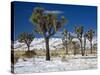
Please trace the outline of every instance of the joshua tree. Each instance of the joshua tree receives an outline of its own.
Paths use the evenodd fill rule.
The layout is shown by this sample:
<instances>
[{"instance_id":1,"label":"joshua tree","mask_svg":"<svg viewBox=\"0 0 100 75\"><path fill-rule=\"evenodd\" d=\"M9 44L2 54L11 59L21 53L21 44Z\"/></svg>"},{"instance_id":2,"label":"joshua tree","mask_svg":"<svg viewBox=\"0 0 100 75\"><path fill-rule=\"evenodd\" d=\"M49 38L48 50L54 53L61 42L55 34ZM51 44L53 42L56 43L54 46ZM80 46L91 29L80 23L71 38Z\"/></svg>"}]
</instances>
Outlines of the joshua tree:
<instances>
[{"instance_id":1,"label":"joshua tree","mask_svg":"<svg viewBox=\"0 0 100 75\"><path fill-rule=\"evenodd\" d=\"M82 46L82 42L83 30L83 26L77 27L75 25L75 32L77 35L78 40L79 38L81 48L81 52L82 56L84 56L83 47Z\"/></svg>"},{"instance_id":2,"label":"joshua tree","mask_svg":"<svg viewBox=\"0 0 100 75\"><path fill-rule=\"evenodd\" d=\"M86 39L87 33L85 33L84 36L84 53L85 55L86 47Z\"/></svg>"},{"instance_id":3,"label":"joshua tree","mask_svg":"<svg viewBox=\"0 0 100 75\"><path fill-rule=\"evenodd\" d=\"M87 36L86 36L90 43L91 55L92 53L92 42L94 34L95 33L93 29L91 29L87 32Z\"/></svg>"},{"instance_id":4,"label":"joshua tree","mask_svg":"<svg viewBox=\"0 0 100 75\"><path fill-rule=\"evenodd\" d=\"M31 23L32 22L34 26L34 31L42 35L43 35L44 39L45 39L46 49L46 60L50 60L49 43L49 38L55 34L66 22L66 21L63 15L60 20L59 18L58 20L58 18L57 14L51 13L45 13L45 9L44 9L40 7L35 7L37 8L34 8L32 15L30 19Z\"/></svg>"},{"instance_id":5,"label":"joshua tree","mask_svg":"<svg viewBox=\"0 0 100 75\"><path fill-rule=\"evenodd\" d=\"M65 29L64 28L62 35L63 35L62 40L64 46L66 51L66 54L68 54L68 46L71 42L72 44L72 39L74 38L71 34L70 36L70 32L69 32Z\"/></svg>"},{"instance_id":6,"label":"joshua tree","mask_svg":"<svg viewBox=\"0 0 100 75\"><path fill-rule=\"evenodd\" d=\"M29 52L30 50L30 44L33 40L34 38L33 34L24 32L19 35L19 40L18 41L22 43L25 43L27 45L28 49Z\"/></svg>"},{"instance_id":7,"label":"joshua tree","mask_svg":"<svg viewBox=\"0 0 100 75\"><path fill-rule=\"evenodd\" d=\"M68 54L68 31L65 29L64 28L62 35L63 35L62 40L64 46L66 51L66 54Z\"/></svg>"}]
</instances>

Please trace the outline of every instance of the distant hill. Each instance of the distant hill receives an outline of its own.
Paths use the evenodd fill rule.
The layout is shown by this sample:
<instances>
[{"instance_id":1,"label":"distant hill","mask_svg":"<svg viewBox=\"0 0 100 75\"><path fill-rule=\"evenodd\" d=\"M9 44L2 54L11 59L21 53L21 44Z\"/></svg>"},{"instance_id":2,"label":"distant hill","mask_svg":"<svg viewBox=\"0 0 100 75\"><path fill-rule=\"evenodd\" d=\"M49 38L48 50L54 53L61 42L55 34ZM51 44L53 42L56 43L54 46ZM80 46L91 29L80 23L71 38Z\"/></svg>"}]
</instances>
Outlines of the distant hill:
<instances>
[{"instance_id":1,"label":"distant hill","mask_svg":"<svg viewBox=\"0 0 100 75\"><path fill-rule=\"evenodd\" d=\"M30 50L45 50L45 42L44 38L35 38L32 42L30 48ZM49 41L50 41L49 44L50 50L60 49L63 48L62 39L60 38L50 38ZM18 40L14 42L14 48L15 52L17 50L27 50L27 48L26 44L18 42ZM90 48L89 42L90 41L86 40L87 44L86 45L87 48ZM97 41L95 37L93 40L93 44L96 43L97 43ZM72 40L77 41L79 42L78 39L77 40L76 38ZM83 38L83 40L84 40L84 39Z\"/></svg>"}]
</instances>

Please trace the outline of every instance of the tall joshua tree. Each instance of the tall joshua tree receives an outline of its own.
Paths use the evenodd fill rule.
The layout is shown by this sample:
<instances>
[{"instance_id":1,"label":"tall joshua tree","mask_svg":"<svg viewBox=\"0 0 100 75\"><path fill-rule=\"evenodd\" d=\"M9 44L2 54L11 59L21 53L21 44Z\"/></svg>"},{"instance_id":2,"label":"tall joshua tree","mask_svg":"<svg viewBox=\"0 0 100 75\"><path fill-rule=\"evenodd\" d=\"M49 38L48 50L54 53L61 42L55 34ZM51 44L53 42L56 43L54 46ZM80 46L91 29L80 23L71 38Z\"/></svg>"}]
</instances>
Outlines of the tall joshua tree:
<instances>
[{"instance_id":1,"label":"tall joshua tree","mask_svg":"<svg viewBox=\"0 0 100 75\"><path fill-rule=\"evenodd\" d=\"M83 30L83 26L76 27L75 25L75 32L77 35L78 40L79 38L81 49L81 53L83 57L84 55L84 50L83 52L82 42Z\"/></svg>"},{"instance_id":2,"label":"tall joshua tree","mask_svg":"<svg viewBox=\"0 0 100 75\"><path fill-rule=\"evenodd\" d=\"M68 54L68 31L65 29L64 28L62 35L63 35L62 40L64 46L66 51L66 54Z\"/></svg>"},{"instance_id":3,"label":"tall joshua tree","mask_svg":"<svg viewBox=\"0 0 100 75\"><path fill-rule=\"evenodd\" d=\"M85 33L84 36L84 55L86 51L86 41L87 33ZM86 53L86 55L87 55L87 54Z\"/></svg>"},{"instance_id":4,"label":"tall joshua tree","mask_svg":"<svg viewBox=\"0 0 100 75\"><path fill-rule=\"evenodd\" d=\"M91 55L92 53L92 42L94 34L95 33L93 29L90 29L87 33L87 39L88 39L90 43Z\"/></svg>"},{"instance_id":5,"label":"tall joshua tree","mask_svg":"<svg viewBox=\"0 0 100 75\"><path fill-rule=\"evenodd\" d=\"M27 46L29 52L30 50L30 44L33 40L34 38L33 34L24 32L19 35L19 40L18 41L22 43L25 43Z\"/></svg>"},{"instance_id":6,"label":"tall joshua tree","mask_svg":"<svg viewBox=\"0 0 100 75\"><path fill-rule=\"evenodd\" d=\"M59 18L58 20L58 18L57 14L51 13L45 13L45 9L44 9L40 7L36 7L36 9L35 7L31 16L30 20L33 24L34 28L34 31L40 34L41 36L42 34L45 40L46 48L46 60L48 60L49 62L50 58L49 45L49 41L50 37L56 33L66 22L65 18L64 17L63 15L60 20Z\"/></svg>"}]
</instances>

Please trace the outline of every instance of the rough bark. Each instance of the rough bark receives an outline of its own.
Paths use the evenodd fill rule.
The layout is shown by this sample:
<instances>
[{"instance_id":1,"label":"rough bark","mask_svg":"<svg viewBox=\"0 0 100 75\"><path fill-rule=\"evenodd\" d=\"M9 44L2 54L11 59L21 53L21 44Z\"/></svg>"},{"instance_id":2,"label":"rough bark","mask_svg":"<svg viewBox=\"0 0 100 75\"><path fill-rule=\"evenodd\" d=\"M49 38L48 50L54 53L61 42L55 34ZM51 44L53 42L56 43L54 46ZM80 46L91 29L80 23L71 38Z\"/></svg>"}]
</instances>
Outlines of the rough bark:
<instances>
[{"instance_id":1,"label":"rough bark","mask_svg":"<svg viewBox=\"0 0 100 75\"><path fill-rule=\"evenodd\" d=\"M84 36L84 54L88 55L86 53L86 38Z\"/></svg>"},{"instance_id":2,"label":"rough bark","mask_svg":"<svg viewBox=\"0 0 100 75\"><path fill-rule=\"evenodd\" d=\"M68 56L68 47L66 43L66 53Z\"/></svg>"},{"instance_id":3,"label":"rough bark","mask_svg":"<svg viewBox=\"0 0 100 75\"><path fill-rule=\"evenodd\" d=\"M90 42L91 52L92 55L92 42Z\"/></svg>"},{"instance_id":4,"label":"rough bark","mask_svg":"<svg viewBox=\"0 0 100 75\"><path fill-rule=\"evenodd\" d=\"M82 41L80 41L81 45L81 52L82 56L84 56L84 52L82 46Z\"/></svg>"},{"instance_id":5,"label":"rough bark","mask_svg":"<svg viewBox=\"0 0 100 75\"><path fill-rule=\"evenodd\" d=\"M49 38L45 38L46 50L46 60L49 61L50 61L50 57L49 46Z\"/></svg>"}]
</instances>

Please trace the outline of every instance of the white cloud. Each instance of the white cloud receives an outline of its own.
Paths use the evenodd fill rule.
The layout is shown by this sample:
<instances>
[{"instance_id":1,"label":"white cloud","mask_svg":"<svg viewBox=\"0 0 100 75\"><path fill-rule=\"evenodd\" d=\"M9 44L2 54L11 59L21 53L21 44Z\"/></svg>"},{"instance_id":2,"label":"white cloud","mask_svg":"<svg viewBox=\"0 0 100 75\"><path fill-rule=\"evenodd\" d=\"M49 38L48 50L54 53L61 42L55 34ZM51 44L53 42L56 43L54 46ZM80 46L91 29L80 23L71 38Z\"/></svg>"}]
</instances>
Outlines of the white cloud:
<instances>
[{"instance_id":1,"label":"white cloud","mask_svg":"<svg viewBox=\"0 0 100 75\"><path fill-rule=\"evenodd\" d=\"M64 12L56 10L49 11L51 10L47 10L43 13L49 13L60 14Z\"/></svg>"},{"instance_id":2,"label":"white cloud","mask_svg":"<svg viewBox=\"0 0 100 75\"><path fill-rule=\"evenodd\" d=\"M58 37L62 38L62 31L58 31L53 37ZM76 34L74 32L70 32L70 35L74 37L76 37Z\"/></svg>"}]
</instances>

